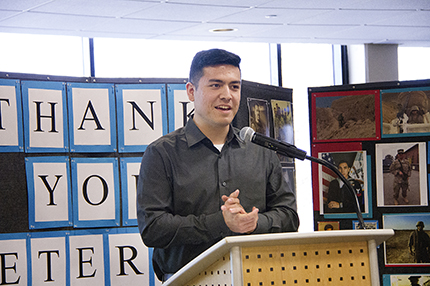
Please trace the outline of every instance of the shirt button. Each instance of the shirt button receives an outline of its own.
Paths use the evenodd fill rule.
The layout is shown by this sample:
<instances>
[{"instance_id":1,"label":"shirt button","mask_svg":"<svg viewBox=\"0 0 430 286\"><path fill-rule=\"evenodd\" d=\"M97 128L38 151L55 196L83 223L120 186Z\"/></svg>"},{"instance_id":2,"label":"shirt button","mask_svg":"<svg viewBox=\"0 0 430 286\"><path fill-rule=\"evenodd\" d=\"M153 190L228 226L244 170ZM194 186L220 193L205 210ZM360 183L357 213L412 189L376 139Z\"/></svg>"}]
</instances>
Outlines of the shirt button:
<instances>
[{"instance_id":1,"label":"shirt button","mask_svg":"<svg viewBox=\"0 0 430 286\"><path fill-rule=\"evenodd\" d=\"M227 183L226 182L222 182L222 186L225 187L226 187Z\"/></svg>"}]
</instances>

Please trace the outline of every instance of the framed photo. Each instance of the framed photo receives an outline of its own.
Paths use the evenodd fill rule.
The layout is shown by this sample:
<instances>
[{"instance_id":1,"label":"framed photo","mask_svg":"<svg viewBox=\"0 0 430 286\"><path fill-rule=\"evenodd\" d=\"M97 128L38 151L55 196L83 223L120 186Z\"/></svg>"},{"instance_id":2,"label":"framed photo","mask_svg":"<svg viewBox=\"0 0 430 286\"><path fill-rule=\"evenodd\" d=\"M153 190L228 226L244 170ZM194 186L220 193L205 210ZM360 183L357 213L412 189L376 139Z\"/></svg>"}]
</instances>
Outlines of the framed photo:
<instances>
[{"instance_id":1,"label":"framed photo","mask_svg":"<svg viewBox=\"0 0 430 286\"><path fill-rule=\"evenodd\" d=\"M274 123L274 139L291 144L294 144L294 133L293 126L292 107L290 101L276 100L271 100L272 111Z\"/></svg>"},{"instance_id":2,"label":"framed photo","mask_svg":"<svg viewBox=\"0 0 430 286\"><path fill-rule=\"evenodd\" d=\"M382 216L384 229L394 229L395 234L384 243L385 247L385 262L386 266L408 266L412 265L429 267L430 263L430 254L428 251L428 246L424 242L429 240L430 231L426 230L426 226L430 228L430 213L406 213L404 214L383 214Z\"/></svg>"},{"instance_id":3,"label":"framed photo","mask_svg":"<svg viewBox=\"0 0 430 286\"><path fill-rule=\"evenodd\" d=\"M329 92L319 93L312 93L311 104L312 114L315 114L312 118L312 136L313 142L328 142L351 141L376 140L380 140L380 105L379 90L367 90L363 91Z\"/></svg>"},{"instance_id":4,"label":"framed photo","mask_svg":"<svg viewBox=\"0 0 430 286\"><path fill-rule=\"evenodd\" d=\"M426 286L430 285L430 273L423 274L419 273L411 273L409 274L384 274L383 277L383 286L414 286L421 285Z\"/></svg>"},{"instance_id":5,"label":"framed photo","mask_svg":"<svg viewBox=\"0 0 430 286\"><path fill-rule=\"evenodd\" d=\"M404 142L402 143L392 143L376 144L376 171L377 193L377 206L388 206L392 207L401 206L427 206L428 202L426 148L426 142Z\"/></svg>"},{"instance_id":6,"label":"framed photo","mask_svg":"<svg viewBox=\"0 0 430 286\"><path fill-rule=\"evenodd\" d=\"M274 138L279 141L294 145L294 130L293 125L292 106L290 101L278 100L271 100L271 105L273 122L274 132ZM281 162L293 162L293 158L292 158L278 154L279 158L280 158Z\"/></svg>"},{"instance_id":7,"label":"framed photo","mask_svg":"<svg viewBox=\"0 0 430 286\"><path fill-rule=\"evenodd\" d=\"M270 136L269 114L269 110L268 103L266 100L251 98L247 98L247 102L249 115L249 126L256 132L266 136Z\"/></svg>"},{"instance_id":8,"label":"framed photo","mask_svg":"<svg viewBox=\"0 0 430 286\"><path fill-rule=\"evenodd\" d=\"M364 223L364 228L367 229L377 229L379 228L378 223L379 225L378 220L365 220ZM353 229L359 229L359 222L358 220L354 220L352 221Z\"/></svg>"},{"instance_id":9,"label":"framed photo","mask_svg":"<svg viewBox=\"0 0 430 286\"><path fill-rule=\"evenodd\" d=\"M346 179L347 178L353 187L357 197L363 217L371 218L371 207L370 192L371 187L368 169L370 162L365 150L359 150L360 144L353 144L319 144L313 147L313 155L330 163L336 166ZM320 164L313 165L314 185L314 189L318 190L317 194L313 193L318 197L318 209L321 215L325 218L356 218L355 207L355 200L350 191L344 183L333 170Z\"/></svg>"},{"instance_id":10,"label":"framed photo","mask_svg":"<svg viewBox=\"0 0 430 286\"><path fill-rule=\"evenodd\" d=\"M318 231L325 231L336 230L340 230L340 225L339 221L319 221L318 224Z\"/></svg>"},{"instance_id":11,"label":"framed photo","mask_svg":"<svg viewBox=\"0 0 430 286\"><path fill-rule=\"evenodd\" d=\"M414 88L385 90L381 90L382 121L382 137L391 137L414 136L430 135L430 116L429 107L430 87L422 87L418 88Z\"/></svg>"}]
</instances>

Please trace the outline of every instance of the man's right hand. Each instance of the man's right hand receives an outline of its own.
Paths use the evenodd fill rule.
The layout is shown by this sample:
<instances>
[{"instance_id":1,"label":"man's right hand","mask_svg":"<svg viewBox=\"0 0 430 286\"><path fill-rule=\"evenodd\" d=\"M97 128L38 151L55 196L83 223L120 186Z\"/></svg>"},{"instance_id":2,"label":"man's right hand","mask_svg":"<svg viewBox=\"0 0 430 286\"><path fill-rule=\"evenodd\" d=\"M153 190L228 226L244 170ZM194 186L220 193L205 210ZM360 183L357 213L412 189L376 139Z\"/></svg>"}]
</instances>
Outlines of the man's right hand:
<instances>
[{"instance_id":1,"label":"man's right hand","mask_svg":"<svg viewBox=\"0 0 430 286\"><path fill-rule=\"evenodd\" d=\"M231 231L238 233L250 233L254 231L257 225L258 218L258 214L259 210L254 206L251 212L247 213L241 205L238 197L239 195L239 189L227 196L223 195L222 200L224 201L224 205L221 206L222 214L223 212L224 221Z\"/></svg>"}]
</instances>

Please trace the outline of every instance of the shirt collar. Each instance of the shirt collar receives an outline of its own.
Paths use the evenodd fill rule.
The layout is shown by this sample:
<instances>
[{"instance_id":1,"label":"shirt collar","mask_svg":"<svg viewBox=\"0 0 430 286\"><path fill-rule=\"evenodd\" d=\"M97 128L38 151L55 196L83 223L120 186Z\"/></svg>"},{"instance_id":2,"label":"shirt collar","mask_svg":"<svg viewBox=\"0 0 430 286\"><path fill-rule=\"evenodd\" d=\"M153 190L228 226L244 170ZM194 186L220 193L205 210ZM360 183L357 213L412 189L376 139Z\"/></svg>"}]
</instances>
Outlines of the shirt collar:
<instances>
[{"instance_id":1,"label":"shirt collar","mask_svg":"<svg viewBox=\"0 0 430 286\"><path fill-rule=\"evenodd\" d=\"M189 147L190 147L196 144L201 141L206 140L210 141L201 131L197 126L192 118L189 118L189 119L185 127L185 134L188 146ZM232 141L240 143L243 143L239 136L239 130L230 125L230 129L227 135L226 145L227 144Z\"/></svg>"}]
</instances>

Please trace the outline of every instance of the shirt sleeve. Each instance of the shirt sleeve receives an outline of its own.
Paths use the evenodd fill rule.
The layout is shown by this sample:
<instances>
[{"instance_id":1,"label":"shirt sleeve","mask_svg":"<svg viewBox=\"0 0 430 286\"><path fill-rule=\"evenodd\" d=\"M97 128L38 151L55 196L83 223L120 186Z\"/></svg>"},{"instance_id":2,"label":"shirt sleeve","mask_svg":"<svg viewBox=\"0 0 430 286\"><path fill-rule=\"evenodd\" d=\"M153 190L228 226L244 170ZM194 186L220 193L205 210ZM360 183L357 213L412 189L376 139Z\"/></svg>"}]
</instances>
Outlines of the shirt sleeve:
<instances>
[{"instance_id":1,"label":"shirt sleeve","mask_svg":"<svg viewBox=\"0 0 430 286\"><path fill-rule=\"evenodd\" d=\"M196 216L191 214L186 216L174 215L173 210L171 176L169 170L168 156L164 156L158 149L150 145L145 152L142 159L138 183L137 196L137 216L139 229L143 242L149 247L165 248L178 245L187 245L212 243L232 233L224 222L221 210L217 212L209 214Z\"/></svg>"},{"instance_id":2,"label":"shirt sleeve","mask_svg":"<svg viewBox=\"0 0 430 286\"><path fill-rule=\"evenodd\" d=\"M260 212L259 215L257 227L253 233L266 233L289 232L297 231L299 226L299 220L297 212L296 197L294 192L290 189L283 176L281 165L277 156L274 152L271 152L271 171L269 174L266 192L266 209L264 212Z\"/></svg>"}]
</instances>

